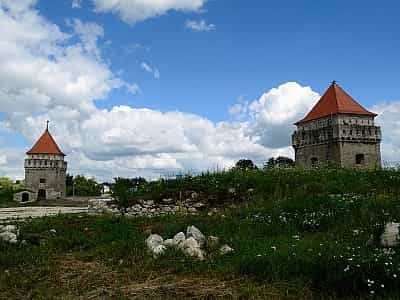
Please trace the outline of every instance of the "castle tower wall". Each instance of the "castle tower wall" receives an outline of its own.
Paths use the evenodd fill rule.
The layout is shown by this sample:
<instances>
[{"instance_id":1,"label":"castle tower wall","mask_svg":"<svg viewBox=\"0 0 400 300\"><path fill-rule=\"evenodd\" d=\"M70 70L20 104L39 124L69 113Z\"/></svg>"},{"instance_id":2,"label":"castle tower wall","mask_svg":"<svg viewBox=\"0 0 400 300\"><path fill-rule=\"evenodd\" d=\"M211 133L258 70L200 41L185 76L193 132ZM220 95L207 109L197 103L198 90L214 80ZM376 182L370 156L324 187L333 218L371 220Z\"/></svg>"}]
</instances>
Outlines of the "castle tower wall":
<instances>
[{"instance_id":1,"label":"castle tower wall","mask_svg":"<svg viewBox=\"0 0 400 300\"><path fill-rule=\"evenodd\" d=\"M66 196L66 176L67 164L64 160L64 156L60 155L53 155L40 154L36 155L29 155L25 162L25 184L27 188L35 192L39 198L54 199L62 198ZM40 194L40 190L45 192L44 194Z\"/></svg>"},{"instance_id":2,"label":"castle tower wall","mask_svg":"<svg viewBox=\"0 0 400 300\"><path fill-rule=\"evenodd\" d=\"M25 160L25 187L34 193L39 200L44 199L58 199L66 196L66 178L67 162L64 161L65 155L60 149L49 132L47 123L46 130L35 144L27 153L27 157Z\"/></svg>"}]
</instances>

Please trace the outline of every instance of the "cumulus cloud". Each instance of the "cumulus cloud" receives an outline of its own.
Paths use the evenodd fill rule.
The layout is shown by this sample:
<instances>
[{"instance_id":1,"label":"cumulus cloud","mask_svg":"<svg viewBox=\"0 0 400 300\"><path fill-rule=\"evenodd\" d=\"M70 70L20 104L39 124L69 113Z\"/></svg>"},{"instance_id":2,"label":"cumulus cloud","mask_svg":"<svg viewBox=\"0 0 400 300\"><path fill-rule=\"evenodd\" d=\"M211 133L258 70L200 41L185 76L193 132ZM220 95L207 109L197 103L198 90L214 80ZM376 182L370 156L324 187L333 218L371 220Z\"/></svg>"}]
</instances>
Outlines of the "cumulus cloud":
<instances>
[{"instance_id":1,"label":"cumulus cloud","mask_svg":"<svg viewBox=\"0 0 400 300\"><path fill-rule=\"evenodd\" d=\"M148 63L144 62L141 63L141 68L145 71L151 74L152 74L155 79L159 79L160 77L160 73L158 69L149 65Z\"/></svg>"},{"instance_id":2,"label":"cumulus cloud","mask_svg":"<svg viewBox=\"0 0 400 300\"><path fill-rule=\"evenodd\" d=\"M382 148L382 156L384 161L390 165L398 164L400 155L400 101L394 101L390 103L386 102L382 102L372 107L371 110L379 115L376 120L378 125L381 126L382 133L383 137Z\"/></svg>"},{"instance_id":3,"label":"cumulus cloud","mask_svg":"<svg viewBox=\"0 0 400 300\"><path fill-rule=\"evenodd\" d=\"M116 176L140 176L154 177L170 172L229 168L240 158L250 158L260 165L273 155L293 155L288 143L279 148L275 140L268 140L263 125L272 127L274 133L287 126L282 119L279 123L276 118L278 113L285 120L294 120L305 105L312 104L314 95L311 89L292 83L284 85L270 91L251 104L244 103L240 110L248 113L248 120L237 122L213 122L198 115L179 112L162 112L155 110L125 106L114 107L109 110L99 110L94 103L95 99L106 97L111 90L125 86L135 92L140 89L137 85L124 82L111 72L108 65L103 62L97 46L104 33L100 26L75 20L68 21L73 33L64 33L55 25L42 18L32 6L34 2L27 2L26 6L7 7L0 10L0 39L0 75L1 111L5 113L0 125L1 129L22 134L32 144L42 133L47 119L51 120L50 130L68 158L70 172L95 176L100 179L108 180ZM3 156L5 151L2 147L2 175L22 177L24 152L21 148ZM155 68L147 64L142 64L142 68L157 77ZM286 114L284 106L296 109L297 113ZM77 42L71 42L71 37L78 38ZM11 35L5 28L15 33ZM275 113L270 115L271 108Z\"/></svg>"},{"instance_id":4,"label":"cumulus cloud","mask_svg":"<svg viewBox=\"0 0 400 300\"><path fill-rule=\"evenodd\" d=\"M302 118L318 100L321 96L309 87L304 87L295 82L288 82L270 90L262 95L260 98L250 103L238 103L230 107L230 113L234 115L240 114L243 118L243 114L247 114L247 118L251 120L248 127L248 133L262 145L272 148L276 148L287 147L291 142L290 137L294 129L293 123Z\"/></svg>"},{"instance_id":5,"label":"cumulus cloud","mask_svg":"<svg viewBox=\"0 0 400 300\"><path fill-rule=\"evenodd\" d=\"M207 0L159 0L155 1L133 0L92 0L95 6L95 10L98 12L110 12L116 14L126 23L133 24L151 18L165 14L169 11L173 10L180 11L200 11Z\"/></svg>"},{"instance_id":6,"label":"cumulus cloud","mask_svg":"<svg viewBox=\"0 0 400 300\"><path fill-rule=\"evenodd\" d=\"M201 32L205 32L212 31L216 30L216 25L212 24L208 24L205 20L197 20L199 21L193 20L189 20L185 22L185 28L192 29L190 30Z\"/></svg>"}]
</instances>

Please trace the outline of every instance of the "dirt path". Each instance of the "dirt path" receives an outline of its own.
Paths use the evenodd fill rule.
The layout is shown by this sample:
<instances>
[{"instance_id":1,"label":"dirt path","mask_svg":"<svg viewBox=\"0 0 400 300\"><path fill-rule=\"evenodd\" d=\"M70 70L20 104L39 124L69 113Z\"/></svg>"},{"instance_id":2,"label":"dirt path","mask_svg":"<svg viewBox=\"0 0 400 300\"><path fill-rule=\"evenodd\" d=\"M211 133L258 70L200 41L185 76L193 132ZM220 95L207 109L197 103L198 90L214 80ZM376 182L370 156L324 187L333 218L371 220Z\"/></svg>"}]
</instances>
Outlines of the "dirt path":
<instances>
[{"instance_id":1,"label":"dirt path","mask_svg":"<svg viewBox=\"0 0 400 300\"><path fill-rule=\"evenodd\" d=\"M34 218L53 215L62 214L71 214L84 213L88 213L88 207L65 207L61 206L45 207L36 206L34 207L22 207L4 208L0 208L0 222L5 222L11 220L19 219Z\"/></svg>"}]
</instances>

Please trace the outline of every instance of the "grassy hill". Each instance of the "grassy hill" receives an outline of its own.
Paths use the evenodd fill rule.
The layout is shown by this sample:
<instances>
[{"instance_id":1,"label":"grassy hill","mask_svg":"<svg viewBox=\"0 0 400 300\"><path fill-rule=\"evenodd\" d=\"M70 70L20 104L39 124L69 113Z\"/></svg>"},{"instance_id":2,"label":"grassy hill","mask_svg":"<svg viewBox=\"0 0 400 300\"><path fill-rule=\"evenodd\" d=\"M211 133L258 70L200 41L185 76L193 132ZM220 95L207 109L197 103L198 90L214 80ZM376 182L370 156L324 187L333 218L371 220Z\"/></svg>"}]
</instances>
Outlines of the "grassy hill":
<instances>
[{"instance_id":1,"label":"grassy hill","mask_svg":"<svg viewBox=\"0 0 400 300\"><path fill-rule=\"evenodd\" d=\"M195 216L169 216L153 218L131 218L111 216L61 216L34 220L20 224L21 239L27 242L18 245L0 244L0 298L11 299L31 298L46 299L54 298L75 299L184 299L362 299L369 297L397 300L400 296L400 248L384 249L379 246L379 238L387 221L399 222L400 210L399 194L400 186L400 172L396 170L369 171L325 170L282 170L241 172L237 171L146 183L133 196L159 200L170 197L177 199L195 191L202 200L206 199L219 208L219 213L210 216L205 212ZM202 262L196 262L173 250L167 251L166 255L156 260L147 253L144 242L150 232L159 233L165 238L185 229L189 225L196 225L205 235L215 235L236 250L225 256L212 255Z\"/></svg>"}]
</instances>

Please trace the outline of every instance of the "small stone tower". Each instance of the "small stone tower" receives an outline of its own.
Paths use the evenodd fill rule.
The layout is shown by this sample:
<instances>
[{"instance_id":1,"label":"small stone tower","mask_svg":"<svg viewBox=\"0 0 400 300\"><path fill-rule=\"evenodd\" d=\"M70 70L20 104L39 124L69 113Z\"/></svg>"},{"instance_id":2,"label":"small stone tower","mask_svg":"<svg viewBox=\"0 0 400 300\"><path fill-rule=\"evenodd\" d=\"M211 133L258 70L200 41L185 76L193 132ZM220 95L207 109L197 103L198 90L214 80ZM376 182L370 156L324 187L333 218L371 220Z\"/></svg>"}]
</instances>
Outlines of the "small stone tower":
<instances>
[{"instance_id":1,"label":"small stone tower","mask_svg":"<svg viewBox=\"0 0 400 300\"><path fill-rule=\"evenodd\" d=\"M377 115L367 110L358 103L350 96L334 81L330 86L326 92L308 114L301 120L296 123L297 129L292 136L292 142L295 152L296 166L303 167L311 167L321 165L334 165L339 167L352 168L381 168L381 155L380 151L381 135L381 128L375 125L374 120Z\"/></svg>"},{"instance_id":2,"label":"small stone tower","mask_svg":"<svg viewBox=\"0 0 400 300\"><path fill-rule=\"evenodd\" d=\"M26 188L35 193L38 200L47 199L57 199L65 197L66 193L66 176L67 162L64 161L65 154L61 151L48 130L48 120L45 132L43 134L31 149L27 153L27 157L25 160L25 184Z\"/></svg>"}]
</instances>

